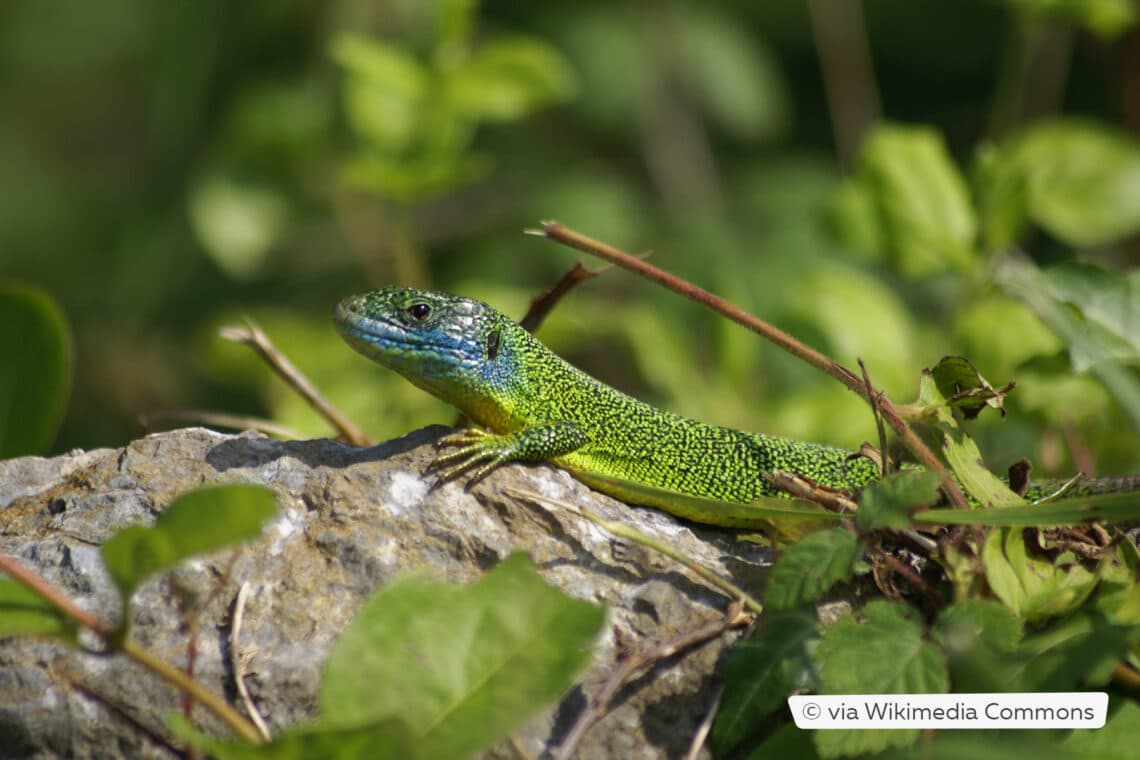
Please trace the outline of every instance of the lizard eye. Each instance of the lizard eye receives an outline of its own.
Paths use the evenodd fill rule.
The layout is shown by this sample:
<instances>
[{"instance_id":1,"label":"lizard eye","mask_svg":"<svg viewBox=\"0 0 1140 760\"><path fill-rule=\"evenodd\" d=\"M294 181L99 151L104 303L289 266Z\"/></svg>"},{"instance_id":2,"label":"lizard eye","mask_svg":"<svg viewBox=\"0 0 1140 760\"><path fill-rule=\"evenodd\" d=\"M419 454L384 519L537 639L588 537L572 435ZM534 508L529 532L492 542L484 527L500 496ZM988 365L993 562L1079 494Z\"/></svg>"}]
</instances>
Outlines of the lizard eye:
<instances>
[{"instance_id":1,"label":"lizard eye","mask_svg":"<svg viewBox=\"0 0 1140 760\"><path fill-rule=\"evenodd\" d=\"M409 307L407 310L410 315L417 320L423 320L430 312L430 307L425 303L416 303Z\"/></svg>"}]
</instances>

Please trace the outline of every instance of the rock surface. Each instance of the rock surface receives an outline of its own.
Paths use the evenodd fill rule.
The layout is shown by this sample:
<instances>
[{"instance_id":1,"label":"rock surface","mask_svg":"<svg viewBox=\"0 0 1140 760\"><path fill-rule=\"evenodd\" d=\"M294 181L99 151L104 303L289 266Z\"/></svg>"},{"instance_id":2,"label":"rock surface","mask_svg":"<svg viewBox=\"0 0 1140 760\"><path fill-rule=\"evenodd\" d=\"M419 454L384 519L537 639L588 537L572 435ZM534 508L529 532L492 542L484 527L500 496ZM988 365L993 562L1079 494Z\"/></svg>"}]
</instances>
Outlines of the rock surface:
<instances>
[{"instance_id":1,"label":"rock surface","mask_svg":"<svg viewBox=\"0 0 1140 760\"><path fill-rule=\"evenodd\" d=\"M515 549L527 550L546 581L575 597L609 606L611 615L591 669L561 703L514 736L513 744L535 758L556 745L613 668L619 640L638 650L719 617L729 601L667 558L620 542L567 511L534 506L505 495L505 485L576 503L667 541L696 561L755 592L768 566L766 551L727 532L698 528L652 510L629 507L590 490L556 468L508 466L465 491L461 481L429 489L436 477L422 474L435 453L434 441L449 430L435 426L365 450L328 440L282 442L250 434L229 436L197 428L150 435L125 447L0 462L0 550L18 557L104 621L117 620L118 600L99 558L98 545L117 530L131 523L147 523L179 493L202 484L264 483L278 494L279 514L256 543L184 563L174 572L147 582L134 599L132 630L140 642L169 662L184 668L194 619L195 677L217 693L236 697L229 661L229 611L240 583L250 583L241 645L256 652L245 681L272 730L313 717L321 665L335 638L369 594L397 574L417 567L454 582L470 582ZM171 757L170 750L147 735L167 736L164 719L181 708L177 693L122 656L110 657L39 640L19 639L0 643L0 758ZM581 758L669 758L682 756L713 701L717 658L733 637L724 637L674 658L622 689L615 708L585 737ZM225 733L200 707L194 715L207 730ZM491 756L517 757L513 750L499 748Z\"/></svg>"}]
</instances>

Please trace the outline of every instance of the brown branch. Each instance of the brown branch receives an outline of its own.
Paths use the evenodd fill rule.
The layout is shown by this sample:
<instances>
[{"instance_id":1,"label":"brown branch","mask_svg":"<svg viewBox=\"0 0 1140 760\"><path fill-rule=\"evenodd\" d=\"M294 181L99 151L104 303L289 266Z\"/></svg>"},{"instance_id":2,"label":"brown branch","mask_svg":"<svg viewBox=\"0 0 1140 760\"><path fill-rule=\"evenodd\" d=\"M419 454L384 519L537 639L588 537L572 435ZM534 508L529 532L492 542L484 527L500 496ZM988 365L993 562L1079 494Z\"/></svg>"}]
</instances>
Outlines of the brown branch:
<instances>
[{"instance_id":1,"label":"brown branch","mask_svg":"<svg viewBox=\"0 0 1140 760\"><path fill-rule=\"evenodd\" d=\"M945 601L941 592L929 585L910 567L892 555L880 550L880 556L889 567L904 578L918 591L928 598L937 609L944 607Z\"/></svg>"},{"instance_id":2,"label":"brown branch","mask_svg":"<svg viewBox=\"0 0 1140 760\"><path fill-rule=\"evenodd\" d=\"M253 321L247 320L247 327L231 326L222 327L218 334L224 339L243 344L251 348L295 391L317 412L336 428L341 439L358 446L369 446L373 443L371 439L328 402L308 379L274 346L269 339Z\"/></svg>"},{"instance_id":3,"label":"brown branch","mask_svg":"<svg viewBox=\"0 0 1140 760\"><path fill-rule=\"evenodd\" d=\"M579 262L575 262L573 266L564 273L555 284L535 298L531 303L525 316L519 321L520 325L530 333L534 333L559 301L575 287L581 283L600 275L606 268L595 270L589 269Z\"/></svg>"},{"instance_id":4,"label":"brown branch","mask_svg":"<svg viewBox=\"0 0 1140 760\"><path fill-rule=\"evenodd\" d=\"M188 693L246 741L256 744L263 742L256 728L246 720L222 699L198 682L189 677L181 670L167 663L115 628L100 621L79 607L61 591L33 571L24 567L9 555L0 553L0 569L31 590L72 620L96 633L106 645L116 649L142 665L177 689Z\"/></svg>"},{"instance_id":5,"label":"brown branch","mask_svg":"<svg viewBox=\"0 0 1140 760\"><path fill-rule=\"evenodd\" d=\"M620 657L613 672L600 689L590 700L561 743L551 754L552 760L568 760L574 756L578 746L590 728L605 716L607 707L624 684L638 672L650 668L682 651L716 638L730 630L751 623L753 616L743 611L743 605L738 601L731 604L722 618L712 621L653 646L639 654Z\"/></svg>"},{"instance_id":6,"label":"brown branch","mask_svg":"<svg viewBox=\"0 0 1140 760\"><path fill-rule=\"evenodd\" d=\"M784 332L718 297L669 273L609 245L593 239L554 221L542 222L542 229L526 231L574 249L600 257L707 307L758 334L838 380L869 402L872 396L859 377L846 368ZM909 449L922 464L943 476L943 485L952 503L959 508L968 508L968 503L961 489L935 455L908 426L883 392L875 391L879 396L882 414Z\"/></svg>"},{"instance_id":7,"label":"brown branch","mask_svg":"<svg viewBox=\"0 0 1140 760\"><path fill-rule=\"evenodd\" d=\"M22 565L11 555L0 553L0 569L53 606L73 621L93 631L106 641L114 635L115 628L99 620L76 604L61 591L38 574Z\"/></svg>"}]
</instances>

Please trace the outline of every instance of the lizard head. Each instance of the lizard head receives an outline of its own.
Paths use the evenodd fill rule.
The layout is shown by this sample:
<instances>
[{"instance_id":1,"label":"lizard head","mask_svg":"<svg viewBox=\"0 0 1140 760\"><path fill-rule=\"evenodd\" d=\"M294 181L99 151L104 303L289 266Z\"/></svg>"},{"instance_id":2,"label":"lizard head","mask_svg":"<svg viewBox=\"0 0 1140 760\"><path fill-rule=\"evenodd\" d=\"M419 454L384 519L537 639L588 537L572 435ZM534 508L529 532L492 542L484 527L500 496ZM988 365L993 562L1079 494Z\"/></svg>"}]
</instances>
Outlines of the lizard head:
<instances>
[{"instance_id":1,"label":"lizard head","mask_svg":"<svg viewBox=\"0 0 1140 760\"><path fill-rule=\"evenodd\" d=\"M398 287L387 287L341 300L332 317L340 334L354 350L402 375L414 384L455 406L480 421L496 411L485 409L513 379L510 366L513 339L522 329L507 317L481 302L441 292Z\"/></svg>"}]
</instances>

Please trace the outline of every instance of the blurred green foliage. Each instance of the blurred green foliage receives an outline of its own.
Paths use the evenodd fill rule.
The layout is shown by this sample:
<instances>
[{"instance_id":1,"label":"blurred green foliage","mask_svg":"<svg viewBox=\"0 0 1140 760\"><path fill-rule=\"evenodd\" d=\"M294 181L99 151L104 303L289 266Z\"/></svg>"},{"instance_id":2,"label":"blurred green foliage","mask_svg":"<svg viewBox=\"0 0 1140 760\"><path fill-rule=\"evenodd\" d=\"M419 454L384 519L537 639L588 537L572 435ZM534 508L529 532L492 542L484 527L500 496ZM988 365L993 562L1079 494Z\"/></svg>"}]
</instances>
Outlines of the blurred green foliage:
<instances>
[{"instance_id":1,"label":"blurred green foliage","mask_svg":"<svg viewBox=\"0 0 1140 760\"><path fill-rule=\"evenodd\" d=\"M274 418L313 436L330 431L245 350L218 341L216 326L249 314L356 421L379 439L452 418L451 411L341 346L329 324L331 305L347 294L388 282L426 284L478 297L517 316L575 257L519 231L551 217L623 248L654 251L654 261L754 311L850 366L863 356L871 376L899 402L916 398L920 371L946 354L965 353L994 384L1017 380L1004 419L980 420L969 427L995 468L1028 454L1041 472L1137 470L1135 281L1140 223L1140 83L1125 62L1140 52L1130 0L1010 0L918 5L902 0L864 3L861 22L838 36L824 34L826 5L803 0L519 5L450 0L76 2L54 0L0 6L0 278L41 286L59 300L76 337L74 397L53 450L121 444L139 433L137 415L164 409L205 408ZM573 293L545 324L540 337L591 373L654 403L709 421L853 446L877 435L865 406L836 383L742 331L623 273L611 272ZM845 131L862 138L837 156ZM1017 282L1038 277L1049 287L1027 290ZM836 93L862 94L852 110ZM827 67L825 60L860 61L869 64Z\"/></svg>"}]
</instances>

